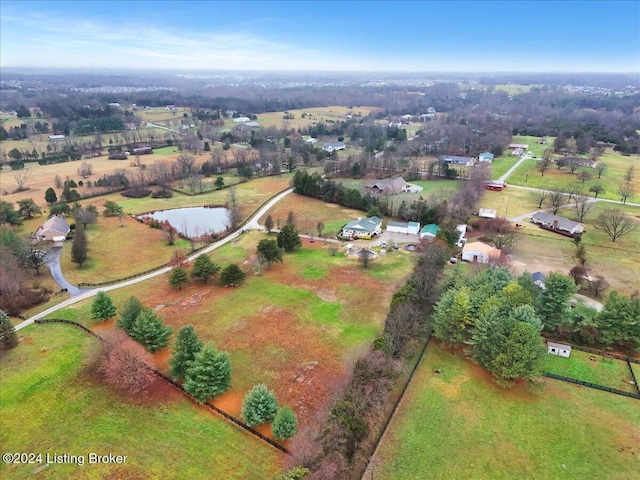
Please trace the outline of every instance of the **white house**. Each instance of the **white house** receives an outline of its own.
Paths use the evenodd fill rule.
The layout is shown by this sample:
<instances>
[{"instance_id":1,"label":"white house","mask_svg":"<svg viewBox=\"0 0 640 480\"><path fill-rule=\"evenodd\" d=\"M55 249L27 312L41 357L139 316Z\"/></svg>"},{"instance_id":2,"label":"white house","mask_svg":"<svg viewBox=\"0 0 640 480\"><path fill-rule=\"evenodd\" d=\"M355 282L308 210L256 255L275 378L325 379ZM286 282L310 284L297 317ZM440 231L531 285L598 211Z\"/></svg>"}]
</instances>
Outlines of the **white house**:
<instances>
[{"instance_id":1,"label":"white house","mask_svg":"<svg viewBox=\"0 0 640 480\"><path fill-rule=\"evenodd\" d=\"M488 263L499 258L501 253L500 250L489 245L479 242L471 242L464 245L462 252L462 260L474 263Z\"/></svg>"},{"instance_id":2,"label":"white house","mask_svg":"<svg viewBox=\"0 0 640 480\"><path fill-rule=\"evenodd\" d=\"M35 232L34 237L39 241L47 241L60 242L64 240L71 229L65 218L58 215L55 215L43 223Z\"/></svg>"},{"instance_id":3,"label":"white house","mask_svg":"<svg viewBox=\"0 0 640 480\"><path fill-rule=\"evenodd\" d=\"M244 116L242 117L238 117L233 119L234 122L237 123L242 123L249 122L251 119L248 117Z\"/></svg>"},{"instance_id":4,"label":"white house","mask_svg":"<svg viewBox=\"0 0 640 480\"><path fill-rule=\"evenodd\" d=\"M315 138L311 137L307 139L306 138L305 143L310 144L314 144L318 142L319 141Z\"/></svg>"},{"instance_id":5,"label":"white house","mask_svg":"<svg viewBox=\"0 0 640 480\"><path fill-rule=\"evenodd\" d=\"M64 140L65 139L65 135L59 134L57 135L49 135L48 138L49 140L53 140L55 141L60 140Z\"/></svg>"},{"instance_id":6,"label":"white house","mask_svg":"<svg viewBox=\"0 0 640 480\"><path fill-rule=\"evenodd\" d=\"M330 153L334 151L342 150L346 148L344 142L324 142L322 146L322 150Z\"/></svg>"},{"instance_id":7,"label":"white house","mask_svg":"<svg viewBox=\"0 0 640 480\"><path fill-rule=\"evenodd\" d=\"M455 244L459 247L463 247L465 244L467 240L465 237L467 226L466 224L460 224L456 226L456 231L458 232L459 236L458 240Z\"/></svg>"},{"instance_id":8,"label":"white house","mask_svg":"<svg viewBox=\"0 0 640 480\"><path fill-rule=\"evenodd\" d=\"M480 208L478 213L479 217L484 218L495 219L497 216L497 210L493 209Z\"/></svg>"},{"instance_id":9,"label":"white house","mask_svg":"<svg viewBox=\"0 0 640 480\"><path fill-rule=\"evenodd\" d=\"M372 236L380 234L382 230L382 219L376 216L373 216L368 218L360 218L360 219L348 222L342 229L340 236L344 238L355 239L359 238L370 239Z\"/></svg>"},{"instance_id":10,"label":"white house","mask_svg":"<svg viewBox=\"0 0 640 480\"><path fill-rule=\"evenodd\" d=\"M571 354L572 347L569 345L562 344L548 341L547 343L548 349L548 353L554 355L560 356L568 358Z\"/></svg>"}]
</instances>

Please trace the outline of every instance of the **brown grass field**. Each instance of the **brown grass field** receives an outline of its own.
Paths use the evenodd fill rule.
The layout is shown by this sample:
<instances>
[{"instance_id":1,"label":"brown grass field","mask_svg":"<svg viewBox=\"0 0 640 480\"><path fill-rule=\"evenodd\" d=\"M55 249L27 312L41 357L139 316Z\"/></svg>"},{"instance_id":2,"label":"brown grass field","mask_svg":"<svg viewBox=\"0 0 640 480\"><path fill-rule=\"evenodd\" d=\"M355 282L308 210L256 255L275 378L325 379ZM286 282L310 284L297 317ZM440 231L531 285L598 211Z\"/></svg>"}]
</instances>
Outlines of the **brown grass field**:
<instances>
[{"instance_id":1,"label":"brown grass field","mask_svg":"<svg viewBox=\"0 0 640 480\"><path fill-rule=\"evenodd\" d=\"M343 106L329 106L292 110L288 110L289 114L294 114L295 118L287 120L283 119L284 112L270 112L257 115L257 121L262 127L274 126L280 128L292 129L297 129L301 127L310 126L319 122L344 120L345 115L350 114L359 114L366 116L381 109L377 107L369 107L363 106L350 108ZM302 118L303 113L307 114L306 118ZM230 119L230 125L234 123Z\"/></svg>"},{"instance_id":2,"label":"brown grass field","mask_svg":"<svg viewBox=\"0 0 640 480\"><path fill-rule=\"evenodd\" d=\"M110 294L118 306L130 295L138 296L144 304L154 308L174 330L187 323L193 323L202 338L229 352L234 371L232 389L218 400L230 414L238 414L244 393L256 383L263 382L275 389L280 402L293 406L303 425L311 424L319 406L324 404L330 396L332 382L340 380L344 372L344 362L353 357L363 344L375 338L386 315L392 293L402 284L410 270L415 257L411 254L399 252L377 260L366 271L357 262L339 254L331 257L322 242L311 244L306 241L298 253L285 255L284 263L274 265L261 276L250 274L257 241L267 235L255 232L243 236L236 244L225 246L210 257L224 266L230 261L240 264L250 275L240 288L225 288L214 284L194 284L180 291L170 289L165 275L125 289L115 290ZM95 322L89 319L89 302L84 302L55 314L93 326ZM168 358L167 351L157 353L160 365Z\"/></svg>"}]
</instances>

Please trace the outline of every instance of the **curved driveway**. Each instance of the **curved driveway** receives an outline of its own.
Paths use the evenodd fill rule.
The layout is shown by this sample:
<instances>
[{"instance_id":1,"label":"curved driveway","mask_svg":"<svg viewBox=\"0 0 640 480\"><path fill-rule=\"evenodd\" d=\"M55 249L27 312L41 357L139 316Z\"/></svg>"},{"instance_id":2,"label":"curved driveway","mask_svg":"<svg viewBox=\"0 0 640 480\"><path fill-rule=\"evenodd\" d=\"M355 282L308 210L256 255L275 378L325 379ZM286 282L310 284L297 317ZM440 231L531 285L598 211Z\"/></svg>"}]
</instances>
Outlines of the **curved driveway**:
<instances>
[{"instance_id":1,"label":"curved driveway","mask_svg":"<svg viewBox=\"0 0 640 480\"><path fill-rule=\"evenodd\" d=\"M54 312L83 300L93 297L100 291L109 291L136 284L166 273L170 271L170 266L163 269L126 281L113 285L81 292L76 295L40 313L33 316L17 325L14 329L19 330L34 323L38 319L44 318ZM289 189L274 197L252 216L250 220L246 222L244 227L232 233L223 239L217 242L189 257L190 262L199 256L210 252L236 239L246 229L259 230L263 228L258 222L259 218L266 214L270 208L287 195L293 192L293 189Z\"/></svg>"},{"instance_id":2,"label":"curved driveway","mask_svg":"<svg viewBox=\"0 0 640 480\"><path fill-rule=\"evenodd\" d=\"M60 260L62 249L62 247L53 247L47 255L47 261L46 265L50 271L53 279L60 288L66 289L71 296L75 296L85 291L68 282L61 271Z\"/></svg>"}]
</instances>

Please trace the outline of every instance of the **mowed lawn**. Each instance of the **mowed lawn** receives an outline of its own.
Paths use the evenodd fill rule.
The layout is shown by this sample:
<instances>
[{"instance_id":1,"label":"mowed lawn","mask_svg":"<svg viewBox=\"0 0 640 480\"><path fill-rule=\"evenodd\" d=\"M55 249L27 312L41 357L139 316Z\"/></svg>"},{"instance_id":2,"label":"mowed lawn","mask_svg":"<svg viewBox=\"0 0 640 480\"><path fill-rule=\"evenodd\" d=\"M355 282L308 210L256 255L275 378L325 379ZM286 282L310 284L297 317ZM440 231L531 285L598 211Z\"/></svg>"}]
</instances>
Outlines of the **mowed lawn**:
<instances>
[{"instance_id":1,"label":"mowed lawn","mask_svg":"<svg viewBox=\"0 0 640 480\"><path fill-rule=\"evenodd\" d=\"M291 405L299 416L302 424L309 424L317 407L329 398L331 381L344 374L344 361L379 335L393 293L405 280L417 257L407 252L399 252L374 260L366 270L356 261L339 253L332 257L322 241L311 244L306 241L299 252L285 255L283 264L276 264L259 276L252 273L256 243L268 235L254 232L244 236L237 243L225 246L211 255L212 259L224 266L230 262L238 263L249 274L244 284L236 288L221 287L215 281L208 284L194 284L180 291L170 290L166 276L109 293L118 307L130 295L138 296L145 304L155 309L175 329L192 322L203 339L230 353L233 370L233 389L220 399L228 413L239 414L242 396L256 383L263 382L274 388L281 402ZM54 316L76 320L94 327L97 323L90 319L90 302L84 302L58 312ZM161 352L159 356L166 360L168 354Z\"/></svg>"},{"instance_id":2,"label":"mowed lawn","mask_svg":"<svg viewBox=\"0 0 640 480\"><path fill-rule=\"evenodd\" d=\"M127 398L106 386L83 364L85 352L98 341L72 326L51 324L31 327L20 332L22 341L16 349L2 354L0 376L0 436L3 452L30 452L43 454L43 464L12 465L1 463L0 478L157 478L170 479L193 478L272 478L280 470L283 460L281 453L213 413L194 405L173 389L158 381L150 387L148 397ZM126 463L92 465L52 464L45 468L46 454L86 455L91 452L100 454L127 455Z\"/></svg>"},{"instance_id":3,"label":"mowed lawn","mask_svg":"<svg viewBox=\"0 0 640 480\"><path fill-rule=\"evenodd\" d=\"M629 367L625 361L615 359L605 358L601 356L573 349L569 358L566 358L554 355L548 355L546 360L545 371L551 373L629 392L636 393L635 387L630 383L632 379ZM597 360L591 360L592 357Z\"/></svg>"},{"instance_id":4,"label":"mowed lawn","mask_svg":"<svg viewBox=\"0 0 640 480\"><path fill-rule=\"evenodd\" d=\"M605 478L615 480L638 479L638 457L640 453L640 408L637 400L549 379L542 390L532 390L524 386L502 389L479 367L464 358L459 351L453 357L449 349L433 341L428 348L375 459L375 479L477 479L572 479ZM439 375L435 369L443 370Z\"/></svg>"}]
</instances>

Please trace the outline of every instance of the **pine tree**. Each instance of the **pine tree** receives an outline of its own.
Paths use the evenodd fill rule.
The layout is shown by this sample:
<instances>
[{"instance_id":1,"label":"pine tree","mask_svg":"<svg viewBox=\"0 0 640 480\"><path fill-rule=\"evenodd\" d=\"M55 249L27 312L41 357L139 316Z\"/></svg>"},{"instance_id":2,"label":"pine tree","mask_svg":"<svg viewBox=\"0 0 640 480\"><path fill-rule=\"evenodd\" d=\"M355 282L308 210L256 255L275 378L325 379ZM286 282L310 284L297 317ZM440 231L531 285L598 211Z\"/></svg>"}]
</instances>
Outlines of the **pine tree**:
<instances>
[{"instance_id":1,"label":"pine tree","mask_svg":"<svg viewBox=\"0 0 640 480\"><path fill-rule=\"evenodd\" d=\"M4 311L0 310L0 345L4 348L11 349L17 346L19 342L16 332L15 328L11 322L8 316Z\"/></svg>"},{"instance_id":2,"label":"pine tree","mask_svg":"<svg viewBox=\"0 0 640 480\"><path fill-rule=\"evenodd\" d=\"M188 371L196 357L198 352L202 349L203 343L198 337L193 326L189 324L180 328L177 334L175 346L172 357L169 361L171 369L171 376L176 380L184 380Z\"/></svg>"},{"instance_id":3,"label":"pine tree","mask_svg":"<svg viewBox=\"0 0 640 480\"><path fill-rule=\"evenodd\" d=\"M238 285L245 279L246 275L236 264L230 264L221 271L220 280L223 286L234 286Z\"/></svg>"},{"instance_id":4,"label":"pine tree","mask_svg":"<svg viewBox=\"0 0 640 480\"><path fill-rule=\"evenodd\" d=\"M46 190L45 195L45 201L50 204L57 202L57 196L54 189L51 187Z\"/></svg>"},{"instance_id":5,"label":"pine tree","mask_svg":"<svg viewBox=\"0 0 640 480\"><path fill-rule=\"evenodd\" d=\"M117 322L117 326L125 331L125 332L130 333L134 322L136 318L140 313L143 309L143 306L139 299L135 297L130 297L125 301L120 310L120 317Z\"/></svg>"},{"instance_id":6,"label":"pine tree","mask_svg":"<svg viewBox=\"0 0 640 480\"><path fill-rule=\"evenodd\" d=\"M196 356L191 366L188 370L185 378L184 389L200 402L205 402L208 398L223 394L231 385L231 368L227 352L217 352L211 344L205 344L200 350Z\"/></svg>"},{"instance_id":7,"label":"pine tree","mask_svg":"<svg viewBox=\"0 0 640 480\"><path fill-rule=\"evenodd\" d=\"M470 324L472 319L470 313L470 291L468 287L463 287L458 290L448 290L442 297L436 306L436 311L433 318L433 331L435 336L440 339L451 344L452 348L452 354L455 345L463 342L466 338L466 328Z\"/></svg>"},{"instance_id":8,"label":"pine tree","mask_svg":"<svg viewBox=\"0 0 640 480\"><path fill-rule=\"evenodd\" d=\"M279 440L286 440L292 437L297 431L298 422L295 414L291 408L287 406L279 408L272 424L272 432L275 438Z\"/></svg>"},{"instance_id":9,"label":"pine tree","mask_svg":"<svg viewBox=\"0 0 640 480\"><path fill-rule=\"evenodd\" d=\"M216 275L220 271L220 266L212 261L207 255L201 255L195 259L192 269L190 274L193 279L201 281L207 283L209 278Z\"/></svg>"},{"instance_id":10,"label":"pine tree","mask_svg":"<svg viewBox=\"0 0 640 480\"><path fill-rule=\"evenodd\" d=\"M183 286L187 285L189 282L189 278L187 272L184 268L180 267L175 267L171 272L169 279L169 283L172 288L179 290L181 290Z\"/></svg>"},{"instance_id":11,"label":"pine tree","mask_svg":"<svg viewBox=\"0 0 640 480\"><path fill-rule=\"evenodd\" d=\"M268 234L270 234L273 228L274 224L274 222L272 217L270 214L266 217L264 225L266 229Z\"/></svg>"},{"instance_id":12,"label":"pine tree","mask_svg":"<svg viewBox=\"0 0 640 480\"><path fill-rule=\"evenodd\" d=\"M281 230L277 237L277 245L285 250L285 252L290 253L296 250L301 247L302 243L297 231L295 225L291 224L286 224Z\"/></svg>"},{"instance_id":13,"label":"pine tree","mask_svg":"<svg viewBox=\"0 0 640 480\"><path fill-rule=\"evenodd\" d=\"M168 339L171 333L170 327L164 325L161 318L150 308L144 308L138 315L135 320L129 333L132 338L143 345L152 352L154 352L161 348L166 347L168 343Z\"/></svg>"},{"instance_id":14,"label":"pine tree","mask_svg":"<svg viewBox=\"0 0 640 480\"><path fill-rule=\"evenodd\" d=\"M91 308L92 318L101 320L105 321L116 314L116 308L111 299L105 292L99 291L92 303Z\"/></svg>"},{"instance_id":15,"label":"pine tree","mask_svg":"<svg viewBox=\"0 0 640 480\"><path fill-rule=\"evenodd\" d=\"M88 256L87 253L87 241L85 231L83 227L78 227L75 231L72 244L71 254L71 258L73 263L77 263L81 267L86 261Z\"/></svg>"},{"instance_id":16,"label":"pine tree","mask_svg":"<svg viewBox=\"0 0 640 480\"><path fill-rule=\"evenodd\" d=\"M253 427L263 423L271 423L274 419L278 410L277 400L274 392L268 389L266 385L262 384L258 384L251 389L245 396L242 404L241 415L244 421L248 426Z\"/></svg>"}]
</instances>

